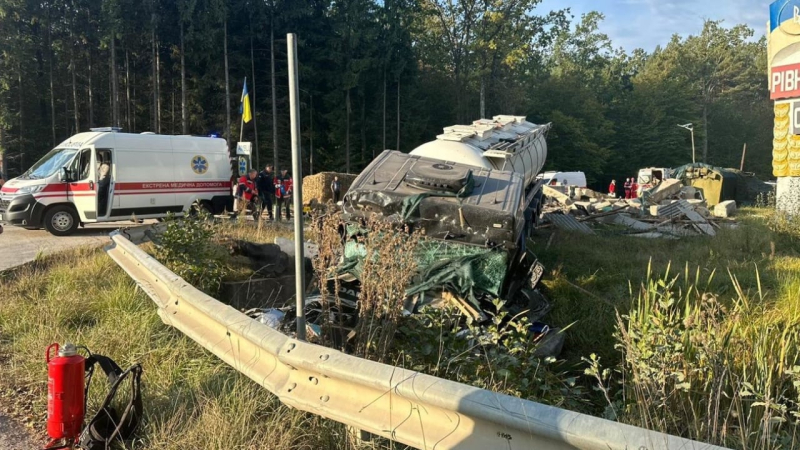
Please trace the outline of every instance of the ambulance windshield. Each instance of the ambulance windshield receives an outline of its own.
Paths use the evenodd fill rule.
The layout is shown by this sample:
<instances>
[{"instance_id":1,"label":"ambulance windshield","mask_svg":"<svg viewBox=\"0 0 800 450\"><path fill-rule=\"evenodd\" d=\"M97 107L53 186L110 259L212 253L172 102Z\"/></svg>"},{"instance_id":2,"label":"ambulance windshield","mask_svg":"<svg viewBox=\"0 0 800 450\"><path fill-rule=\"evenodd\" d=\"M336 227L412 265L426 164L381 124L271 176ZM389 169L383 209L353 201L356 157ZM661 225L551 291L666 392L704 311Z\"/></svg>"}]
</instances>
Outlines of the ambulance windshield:
<instances>
[{"instance_id":1,"label":"ambulance windshield","mask_svg":"<svg viewBox=\"0 0 800 450\"><path fill-rule=\"evenodd\" d=\"M78 148L55 148L37 162L27 171L23 175L18 178L23 179L40 179L49 177L66 165L74 156L78 152Z\"/></svg>"}]
</instances>

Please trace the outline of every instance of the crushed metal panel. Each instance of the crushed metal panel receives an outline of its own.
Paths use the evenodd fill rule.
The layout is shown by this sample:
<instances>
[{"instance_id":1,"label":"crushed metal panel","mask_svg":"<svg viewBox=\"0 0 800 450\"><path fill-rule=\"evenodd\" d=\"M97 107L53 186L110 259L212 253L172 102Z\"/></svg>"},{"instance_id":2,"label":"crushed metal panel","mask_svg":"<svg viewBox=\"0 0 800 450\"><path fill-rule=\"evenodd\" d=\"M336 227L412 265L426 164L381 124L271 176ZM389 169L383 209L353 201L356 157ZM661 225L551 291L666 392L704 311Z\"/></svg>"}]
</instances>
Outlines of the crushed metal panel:
<instances>
[{"instance_id":1,"label":"crushed metal panel","mask_svg":"<svg viewBox=\"0 0 800 450\"><path fill-rule=\"evenodd\" d=\"M690 204L684 199L677 202L671 203L668 205L655 205L650 207L650 211L651 215L666 218L670 218L679 216L683 214L683 209L687 208L691 208Z\"/></svg>"},{"instance_id":2,"label":"crushed metal panel","mask_svg":"<svg viewBox=\"0 0 800 450\"><path fill-rule=\"evenodd\" d=\"M543 215L544 220L551 223L558 228L563 230L577 232L584 234L595 234L593 230L585 224L577 221L574 217L568 214L547 213Z\"/></svg>"},{"instance_id":3,"label":"crushed metal panel","mask_svg":"<svg viewBox=\"0 0 800 450\"><path fill-rule=\"evenodd\" d=\"M513 249L519 241L524 225L522 205L524 198L524 180L519 174L476 167L387 150L377 157L357 178L344 198L343 209L346 220L365 218L375 214L388 221L400 222L404 220L423 232L428 237L484 246L502 246ZM452 178L466 171L470 171L474 185L470 194L458 199L451 191L444 197L440 191L448 189L458 181ZM402 217L404 200L421 194L426 195L406 218ZM422 174L431 187L427 188L421 183L409 183L414 174ZM435 187L438 172L444 189Z\"/></svg>"}]
</instances>

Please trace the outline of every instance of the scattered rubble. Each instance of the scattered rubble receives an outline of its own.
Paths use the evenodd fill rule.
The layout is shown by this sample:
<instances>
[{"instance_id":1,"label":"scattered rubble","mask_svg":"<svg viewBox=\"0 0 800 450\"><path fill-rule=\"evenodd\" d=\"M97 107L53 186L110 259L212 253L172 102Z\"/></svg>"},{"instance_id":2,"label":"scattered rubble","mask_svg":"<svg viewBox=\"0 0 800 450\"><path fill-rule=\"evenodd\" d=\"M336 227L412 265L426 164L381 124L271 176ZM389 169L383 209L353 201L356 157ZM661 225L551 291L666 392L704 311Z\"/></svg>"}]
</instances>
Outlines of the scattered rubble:
<instances>
[{"instance_id":1,"label":"scattered rubble","mask_svg":"<svg viewBox=\"0 0 800 450\"><path fill-rule=\"evenodd\" d=\"M736 211L736 202L731 200L718 203L709 211L702 191L692 186L684 186L678 179L667 179L642 194L642 198L622 199L611 197L586 189L574 189L575 195L571 196L554 189L545 189L546 200L543 210L543 227L551 226L563 230L585 234L596 234L587 224L605 224L624 228L623 234L638 237L675 239L694 236L715 236L722 225L736 226L732 218Z\"/></svg>"}]
</instances>

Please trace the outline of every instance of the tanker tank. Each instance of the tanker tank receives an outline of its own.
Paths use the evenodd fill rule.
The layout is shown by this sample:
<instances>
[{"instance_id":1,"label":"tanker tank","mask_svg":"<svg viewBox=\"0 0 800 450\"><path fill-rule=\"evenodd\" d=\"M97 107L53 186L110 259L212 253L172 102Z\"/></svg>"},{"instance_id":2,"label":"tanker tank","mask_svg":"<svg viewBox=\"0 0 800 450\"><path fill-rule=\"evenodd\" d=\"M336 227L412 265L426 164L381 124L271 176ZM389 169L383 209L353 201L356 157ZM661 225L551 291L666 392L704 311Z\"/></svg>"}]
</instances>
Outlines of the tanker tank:
<instances>
[{"instance_id":1,"label":"tanker tank","mask_svg":"<svg viewBox=\"0 0 800 450\"><path fill-rule=\"evenodd\" d=\"M409 154L419 156L450 161L486 169L516 172L522 176L526 187L531 187L544 165L547 153L546 135L552 124L537 125L527 121L525 116L498 115L490 119L477 120L470 125L457 125L444 128L443 134L437 136L436 140L423 144L415 149Z\"/></svg>"}]
</instances>

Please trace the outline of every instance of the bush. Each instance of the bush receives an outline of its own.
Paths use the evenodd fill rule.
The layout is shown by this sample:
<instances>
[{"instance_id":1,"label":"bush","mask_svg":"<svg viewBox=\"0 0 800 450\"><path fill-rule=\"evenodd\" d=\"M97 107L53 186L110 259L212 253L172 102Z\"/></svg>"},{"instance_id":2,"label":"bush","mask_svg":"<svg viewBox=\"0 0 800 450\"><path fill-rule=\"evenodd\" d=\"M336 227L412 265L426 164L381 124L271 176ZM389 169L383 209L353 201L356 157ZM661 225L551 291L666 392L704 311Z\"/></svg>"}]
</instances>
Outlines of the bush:
<instances>
[{"instance_id":1,"label":"bush","mask_svg":"<svg viewBox=\"0 0 800 450\"><path fill-rule=\"evenodd\" d=\"M206 214L201 211L196 215L177 220L173 217L167 218L167 228L156 244L156 259L189 283L208 294L213 296L218 293L223 279L227 273L225 262L226 256L222 250L214 244L212 240L214 235L213 223Z\"/></svg>"}]
</instances>

